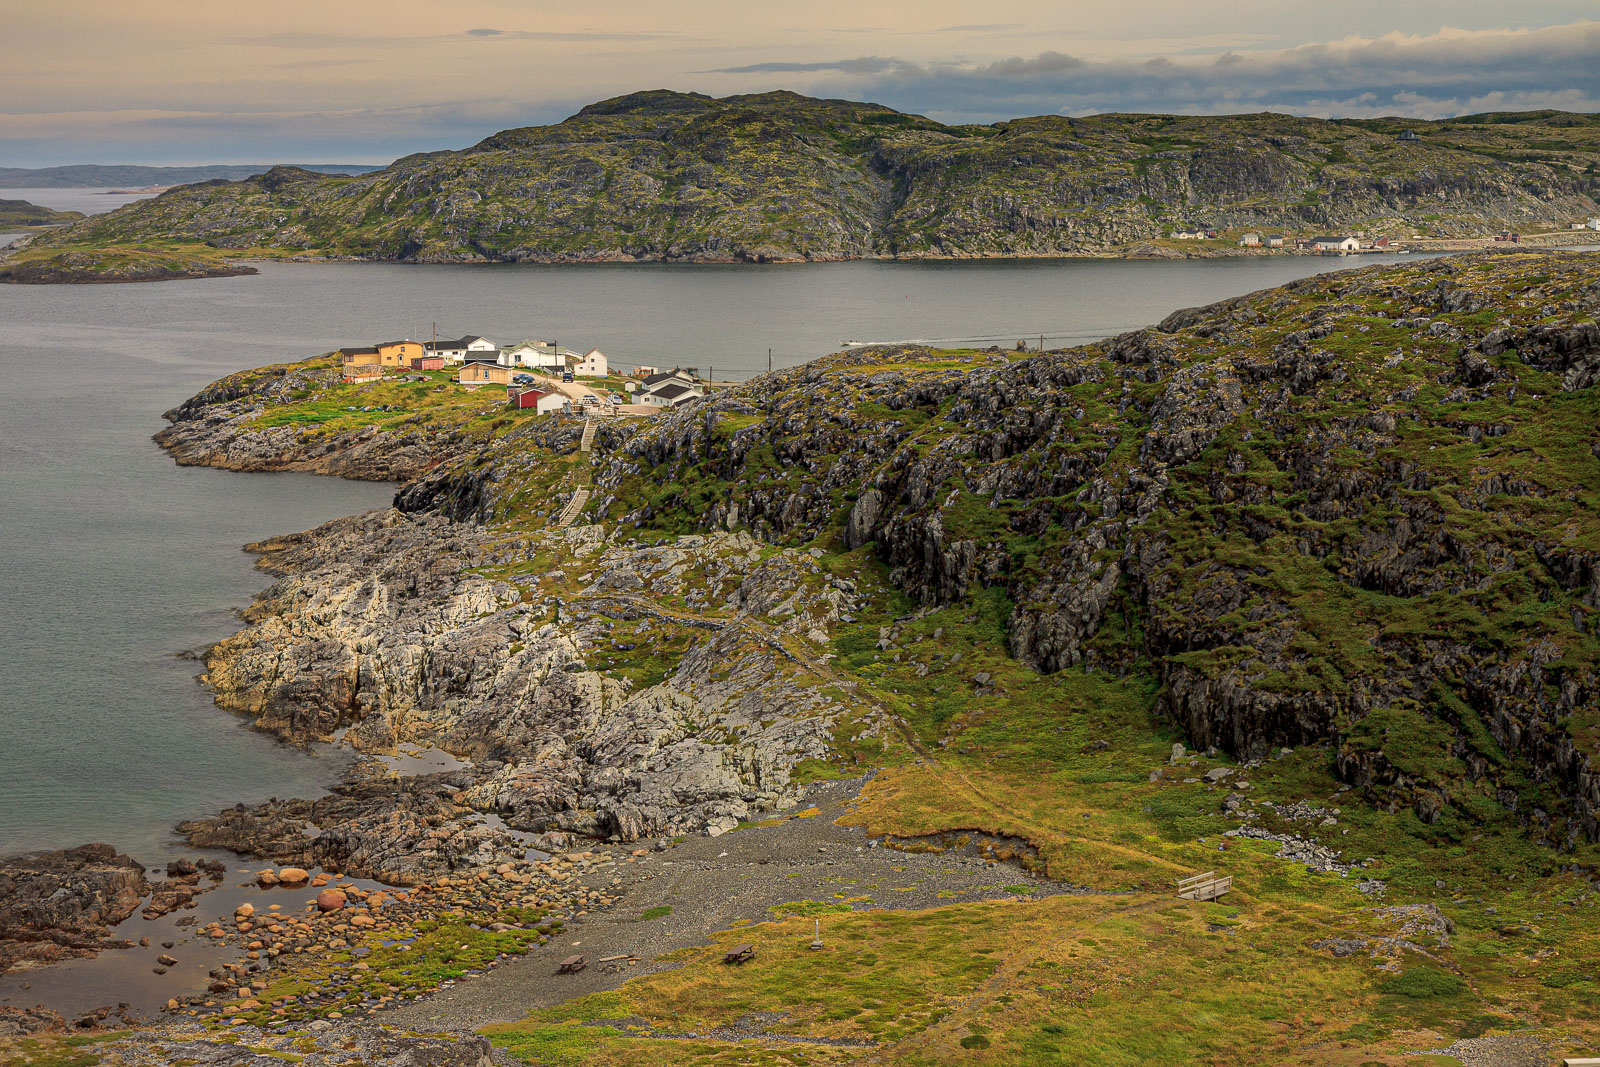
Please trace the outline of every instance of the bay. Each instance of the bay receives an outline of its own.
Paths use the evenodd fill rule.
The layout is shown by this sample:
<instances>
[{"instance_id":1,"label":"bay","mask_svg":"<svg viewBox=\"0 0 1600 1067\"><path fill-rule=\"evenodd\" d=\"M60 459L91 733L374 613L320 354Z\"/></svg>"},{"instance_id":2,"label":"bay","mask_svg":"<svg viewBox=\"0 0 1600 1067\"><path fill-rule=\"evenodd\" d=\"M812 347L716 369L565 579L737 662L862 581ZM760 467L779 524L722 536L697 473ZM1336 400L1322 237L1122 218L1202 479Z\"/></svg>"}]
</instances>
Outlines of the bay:
<instances>
[{"instance_id":1,"label":"bay","mask_svg":"<svg viewBox=\"0 0 1600 1067\"><path fill-rule=\"evenodd\" d=\"M0 199L24 200L37 205L59 211L77 211L87 215L101 214L135 201L149 198L158 194L126 191L113 191L112 187L85 187L81 188L0 188Z\"/></svg>"},{"instance_id":2,"label":"bay","mask_svg":"<svg viewBox=\"0 0 1600 1067\"><path fill-rule=\"evenodd\" d=\"M145 285L0 287L0 701L0 853L105 840L154 859L167 845L172 822L239 800L313 794L339 771L337 758L285 747L218 711L193 677L199 664L176 655L217 640L237 626L233 612L267 581L240 550L242 543L388 503L390 487L295 475L250 475L177 467L149 441L165 410L229 371L311 355L343 344L481 333L503 344L529 337L608 352L616 366L685 364L722 379L744 379L773 366L791 366L835 350L846 340L928 339L951 343L1065 346L1147 325L1168 312L1317 273L1391 258L1254 257L1166 262L1048 260L770 265L441 266L263 263L260 276Z\"/></svg>"}]
</instances>

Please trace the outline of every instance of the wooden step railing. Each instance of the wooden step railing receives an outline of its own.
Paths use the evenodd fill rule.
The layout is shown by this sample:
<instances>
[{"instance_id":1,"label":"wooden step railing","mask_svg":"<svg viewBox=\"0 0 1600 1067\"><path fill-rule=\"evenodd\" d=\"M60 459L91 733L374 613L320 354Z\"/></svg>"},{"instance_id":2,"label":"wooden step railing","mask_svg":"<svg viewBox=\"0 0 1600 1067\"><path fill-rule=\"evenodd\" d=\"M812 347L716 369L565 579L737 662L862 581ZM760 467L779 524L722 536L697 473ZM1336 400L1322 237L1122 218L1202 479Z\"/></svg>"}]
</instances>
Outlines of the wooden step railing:
<instances>
[{"instance_id":1,"label":"wooden step railing","mask_svg":"<svg viewBox=\"0 0 1600 1067\"><path fill-rule=\"evenodd\" d=\"M1176 884L1177 894L1180 898L1199 901L1209 901L1217 898L1231 890L1232 876L1218 876L1213 870L1201 874L1178 880Z\"/></svg>"}]
</instances>

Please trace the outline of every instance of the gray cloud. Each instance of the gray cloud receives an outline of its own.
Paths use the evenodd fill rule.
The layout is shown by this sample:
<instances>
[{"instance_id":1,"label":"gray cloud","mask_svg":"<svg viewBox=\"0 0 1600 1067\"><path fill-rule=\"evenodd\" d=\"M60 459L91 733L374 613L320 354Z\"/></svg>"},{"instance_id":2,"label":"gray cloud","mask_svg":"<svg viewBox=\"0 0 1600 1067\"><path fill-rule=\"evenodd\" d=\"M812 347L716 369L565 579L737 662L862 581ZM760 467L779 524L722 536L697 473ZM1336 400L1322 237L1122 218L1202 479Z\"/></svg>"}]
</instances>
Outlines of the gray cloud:
<instances>
[{"instance_id":1,"label":"gray cloud","mask_svg":"<svg viewBox=\"0 0 1600 1067\"><path fill-rule=\"evenodd\" d=\"M1551 108L1600 112L1600 22L1588 21L1532 30L1442 31L1430 35L1348 39L1279 50L1239 51L1174 59L1088 60L1053 51L983 63L917 63L881 56L812 63L754 64L721 72L815 74L805 88L831 95L847 95L954 121L992 121L1032 114L1137 111L1220 114L1269 110L1321 116L1361 117L1393 114L1436 119L1476 111Z\"/></svg>"},{"instance_id":2,"label":"gray cloud","mask_svg":"<svg viewBox=\"0 0 1600 1067\"><path fill-rule=\"evenodd\" d=\"M813 73L825 72L852 75L873 75L891 72L914 72L922 69L903 60L873 56L854 59L808 63L774 61L699 72L709 74L758 74Z\"/></svg>"}]
</instances>

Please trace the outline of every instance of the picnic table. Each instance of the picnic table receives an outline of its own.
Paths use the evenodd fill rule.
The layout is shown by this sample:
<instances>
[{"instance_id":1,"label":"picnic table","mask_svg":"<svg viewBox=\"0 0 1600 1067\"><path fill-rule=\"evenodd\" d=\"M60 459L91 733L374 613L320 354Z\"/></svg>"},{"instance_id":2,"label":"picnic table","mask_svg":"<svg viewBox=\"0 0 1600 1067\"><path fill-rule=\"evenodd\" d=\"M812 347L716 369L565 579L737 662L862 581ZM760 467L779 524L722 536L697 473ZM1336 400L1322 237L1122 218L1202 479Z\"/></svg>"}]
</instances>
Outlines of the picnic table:
<instances>
[{"instance_id":1,"label":"picnic table","mask_svg":"<svg viewBox=\"0 0 1600 1067\"><path fill-rule=\"evenodd\" d=\"M742 964L755 956L755 949L753 945L746 944L737 947L727 952L724 957L724 963L731 964Z\"/></svg>"},{"instance_id":2,"label":"picnic table","mask_svg":"<svg viewBox=\"0 0 1600 1067\"><path fill-rule=\"evenodd\" d=\"M573 955L563 960L558 968L558 974L571 973L575 973L582 970L587 964L587 960L585 956L581 955Z\"/></svg>"}]
</instances>

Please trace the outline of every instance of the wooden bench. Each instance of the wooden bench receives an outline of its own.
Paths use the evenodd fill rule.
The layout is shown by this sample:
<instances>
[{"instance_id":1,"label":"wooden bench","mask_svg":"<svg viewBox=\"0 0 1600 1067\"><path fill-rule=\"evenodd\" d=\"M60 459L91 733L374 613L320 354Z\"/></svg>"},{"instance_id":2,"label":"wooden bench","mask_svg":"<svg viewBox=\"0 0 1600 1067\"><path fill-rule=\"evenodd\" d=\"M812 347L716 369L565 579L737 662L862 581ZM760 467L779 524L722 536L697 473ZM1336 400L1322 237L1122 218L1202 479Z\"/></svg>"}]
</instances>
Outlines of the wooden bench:
<instances>
[{"instance_id":1,"label":"wooden bench","mask_svg":"<svg viewBox=\"0 0 1600 1067\"><path fill-rule=\"evenodd\" d=\"M1232 876L1218 876L1213 870L1201 874L1178 880L1176 885L1179 898L1199 901L1209 901L1217 898L1231 890Z\"/></svg>"},{"instance_id":2,"label":"wooden bench","mask_svg":"<svg viewBox=\"0 0 1600 1067\"><path fill-rule=\"evenodd\" d=\"M558 974L566 974L575 973L584 969L587 964L587 958L582 955L575 955L567 958L561 962L558 968Z\"/></svg>"},{"instance_id":3,"label":"wooden bench","mask_svg":"<svg viewBox=\"0 0 1600 1067\"><path fill-rule=\"evenodd\" d=\"M742 964L755 956L755 949L753 945L746 944L737 947L727 952L724 957L724 963L731 964Z\"/></svg>"}]
</instances>

